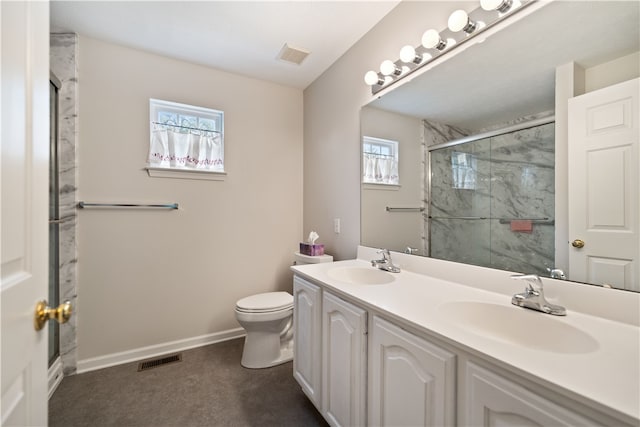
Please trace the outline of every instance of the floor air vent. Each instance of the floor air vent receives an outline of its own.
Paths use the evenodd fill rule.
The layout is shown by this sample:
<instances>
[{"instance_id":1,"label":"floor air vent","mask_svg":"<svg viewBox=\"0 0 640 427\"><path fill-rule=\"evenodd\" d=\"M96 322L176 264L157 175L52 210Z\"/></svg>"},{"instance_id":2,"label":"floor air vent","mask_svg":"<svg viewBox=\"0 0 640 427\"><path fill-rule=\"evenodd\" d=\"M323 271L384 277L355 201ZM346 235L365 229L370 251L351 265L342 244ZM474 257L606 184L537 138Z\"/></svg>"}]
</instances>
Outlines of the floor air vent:
<instances>
[{"instance_id":1,"label":"floor air vent","mask_svg":"<svg viewBox=\"0 0 640 427\"><path fill-rule=\"evenodd\" d=\"M173 354L175 355L164 356L157 358L141 362L138 365L138 372L147 370L151 369L168 364L174 363L182 361L182 354Z\"/></svg>"}]
</instances>

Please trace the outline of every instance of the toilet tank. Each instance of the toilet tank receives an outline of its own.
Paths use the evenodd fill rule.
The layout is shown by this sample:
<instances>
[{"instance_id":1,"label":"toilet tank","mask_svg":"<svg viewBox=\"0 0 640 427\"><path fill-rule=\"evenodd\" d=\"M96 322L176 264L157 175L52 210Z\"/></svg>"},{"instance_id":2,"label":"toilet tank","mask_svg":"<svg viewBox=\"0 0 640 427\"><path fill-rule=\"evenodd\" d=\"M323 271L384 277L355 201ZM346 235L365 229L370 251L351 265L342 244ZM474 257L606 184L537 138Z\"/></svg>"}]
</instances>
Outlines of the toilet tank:
<instances>
[{"instance_id":1,"label":"toilet tank","mask_svg":"<svg viewBox=\"0 0 640 427\"><path fill-rule=\"evenodd\" d=\"M298 265L313 264L318 263L333 262L333 256L325 254L318 256L310 256L302 254L299 252L294 252L294 265Z\"/></svg>"}]
</instances>

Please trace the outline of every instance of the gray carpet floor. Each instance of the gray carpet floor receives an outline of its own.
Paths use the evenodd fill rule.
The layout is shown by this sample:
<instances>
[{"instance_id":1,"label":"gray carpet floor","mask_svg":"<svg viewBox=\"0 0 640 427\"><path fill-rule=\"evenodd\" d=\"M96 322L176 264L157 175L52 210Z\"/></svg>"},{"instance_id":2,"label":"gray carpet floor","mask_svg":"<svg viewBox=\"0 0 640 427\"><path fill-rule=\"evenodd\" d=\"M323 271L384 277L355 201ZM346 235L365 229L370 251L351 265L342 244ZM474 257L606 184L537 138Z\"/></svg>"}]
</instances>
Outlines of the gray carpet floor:
<instances>
[{"instance_id":1,"label":"gray carpet floor","mask_svg":"<svg viewBox=\"0 0 640 427\"><path fill-rule=\"evenodd\" d=\"M138 363L131 363L81 374L65 377L49 401L49 425L53 427L152 426L156 427L209 426L327 426L326 422L303 393L292 374L292 362L270 368L256 370L243 368L240 364L244 338L241 338L182 352L182 361L138 372Z\"/></svg>"}]
</instances>

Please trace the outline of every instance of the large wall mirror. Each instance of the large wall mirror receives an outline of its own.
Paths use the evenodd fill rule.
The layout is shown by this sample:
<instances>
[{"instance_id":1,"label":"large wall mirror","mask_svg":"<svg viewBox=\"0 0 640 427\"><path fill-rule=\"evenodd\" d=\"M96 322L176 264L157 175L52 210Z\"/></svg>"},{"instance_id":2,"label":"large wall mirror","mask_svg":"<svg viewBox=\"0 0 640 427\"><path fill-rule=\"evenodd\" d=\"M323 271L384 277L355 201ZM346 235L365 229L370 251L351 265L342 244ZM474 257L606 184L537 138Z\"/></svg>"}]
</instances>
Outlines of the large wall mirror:
<instances>
[{"instance_id":1,"label":"large wall mirror","mask_svg":"<svg viewBox=\"0 0 640 427\"><path fill-rule=\"evenodd\" d=\"M569 189L578 177L568 175L567 113L558 114L556 102L566 102L558 93L573 91L575 95L592 92L636 78L640 75L640 3L636 1L556 1L548 4L397 87L391 89L361 109L361 126L363 139L361 209L361 244L424 256L524 273L532 273L630 290L640 291L639 259L632 260L623 279L605 279L577 274L570 264L580 236L569 236L572 222L566 208ZM631 204L638 228L638 185L635 181ZM558 79L559 70L566 74L567 68L572 70L571 89ZM640 242L635 229L634 257L640 255ZM608 204L601 211L617 215L614 205ZM640 162L636 140L632 157L632 161ZM636 109L634 121L640 120Z\"/></svg>"}]
</instances>

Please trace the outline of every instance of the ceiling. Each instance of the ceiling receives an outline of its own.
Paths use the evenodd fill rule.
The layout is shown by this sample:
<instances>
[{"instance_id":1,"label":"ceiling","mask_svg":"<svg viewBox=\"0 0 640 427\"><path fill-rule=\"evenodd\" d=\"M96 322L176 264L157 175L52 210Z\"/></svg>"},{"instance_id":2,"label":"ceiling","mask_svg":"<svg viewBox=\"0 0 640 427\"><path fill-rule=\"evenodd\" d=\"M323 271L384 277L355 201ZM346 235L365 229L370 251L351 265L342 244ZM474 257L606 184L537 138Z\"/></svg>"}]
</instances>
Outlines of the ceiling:
<instances>
[{"instance_id":1,"label":"ceiling","mask_svg":"<svg viewBox=\"0 0 640 427\"><path fill-rule=\"evenodd\" d=\"M555 67L574 61L585 69L635 52L640 49L640 1L556 1L546 6L459 54L455 55L407 83L389 91L370 104L379 108L472 130L479 130L537 113L553 111L555 107Z\"/></svg>"},{"instance_id":2,"label":"ceiling","mask_svg":"<svg viewBox=\"0 0 640 427\"><path fill-rule=\"evenodd\" d=\"M344 1L304 0L288 1L61 1L53 0L50 4L51 33L70 32L242 75L297 88L304 89L319 76L390 11L400 0ZM276 58L286 42L291 47L310 51L310 55L299 66Z\"/></svg>"}]
</instances>

